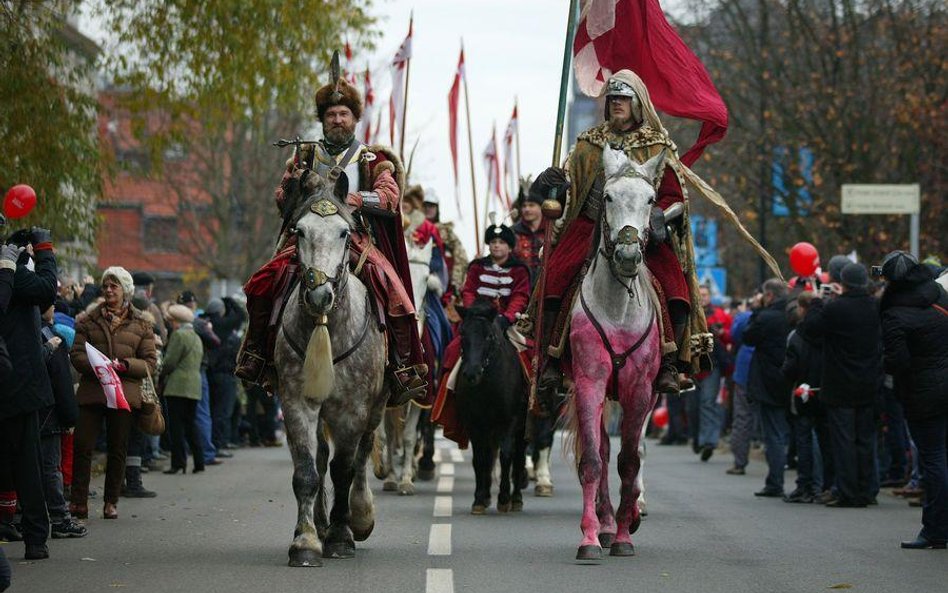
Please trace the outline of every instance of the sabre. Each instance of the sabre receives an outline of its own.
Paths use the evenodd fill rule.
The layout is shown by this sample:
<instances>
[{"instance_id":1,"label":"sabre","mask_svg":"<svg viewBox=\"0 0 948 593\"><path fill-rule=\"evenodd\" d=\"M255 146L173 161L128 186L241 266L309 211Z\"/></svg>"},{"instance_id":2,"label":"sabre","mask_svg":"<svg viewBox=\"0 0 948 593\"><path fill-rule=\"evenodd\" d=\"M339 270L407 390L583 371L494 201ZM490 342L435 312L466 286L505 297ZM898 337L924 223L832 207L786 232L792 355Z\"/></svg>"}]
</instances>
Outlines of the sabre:
<instances>
[{"instance_id":1,"label":"sabre","mask_svg":"<svg viewBox=\"0 0 948 593\"><path fill-rule=\"evenodd\" d=\"M272 143L272 146L282 148L293 145L295 147L294 154L294 161L297 167L300 165L299 160L300 147L304 144L315 144L319 141L311 140L303 140L297 135L294 140L287 140L282 138Z\"/></svg>"}]
</instances>

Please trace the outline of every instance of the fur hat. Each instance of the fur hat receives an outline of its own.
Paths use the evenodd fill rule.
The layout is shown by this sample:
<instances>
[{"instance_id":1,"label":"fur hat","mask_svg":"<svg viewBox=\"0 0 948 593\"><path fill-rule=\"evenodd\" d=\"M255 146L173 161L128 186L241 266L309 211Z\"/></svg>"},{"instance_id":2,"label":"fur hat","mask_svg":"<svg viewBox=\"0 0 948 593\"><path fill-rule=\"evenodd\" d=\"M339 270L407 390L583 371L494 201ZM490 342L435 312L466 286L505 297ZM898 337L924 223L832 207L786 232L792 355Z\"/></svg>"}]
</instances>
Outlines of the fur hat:
<instances>
[{"instance_id":1,"label":"fur hat","mask_svg":"<svg viewBox=\"0 0 948 593\"><path fill-rule=\"evenodd\" d=\"M356 120L361 119L363 108L363 103L361 95L358 90L354 87L342 77L339 77L335 83L330 82L317 90L315 94L315 102L318 118L322 121L325 113L330 107L341 105L348 107L352 112Z\"/></svg>"},{"instance_id":2,"label":"fur hat","mask_svg":"<svg viewBox=\"0 0 948 593\"><path fill-rule=\"evenodd\" d=\"M495 220L497 213L490 212L491 225L485 229L484 240L485 244L489 244L494 239L499 238L504 240L513 249L516 244L516 238L515 234L511 228L503 224L497 224Z\"/></svg>"},{"instance_id":3,"label":"fur hat","mask_svg":"<svg viewBox=\"0 0 948 593\"><path fill-rule=\"evenodd\" d=\"M403 201L409 204L418 210L422 209L425 202L425 191L421 185L413 185L406 189L403 197Z\"/></svg>"},{"instance_id":4,"label":"fur hat","mask_svg":"<svg viewBox=\"0 0 948 593\"><path fill-rule=\"evenodd\" d=\"M111 278L118 282L121 286L125 295L125 299L130 300L134 293L134 284L132 276L125 268L118 266L113 266L106 269L103 273L100 283L104 283L106 279Z\"/></svg>"},{"instance_id":5,"label":"fur hat","mask_svg":"<svg viewBox=\"0 0 948 593\"><path fill-rule=\"evenodd\" d=\"M168 307L168 315L170 319L179 323L192 323L194 319L194 313L190 308L184 305L175 304Z\"/></svg>"}]
</instances>

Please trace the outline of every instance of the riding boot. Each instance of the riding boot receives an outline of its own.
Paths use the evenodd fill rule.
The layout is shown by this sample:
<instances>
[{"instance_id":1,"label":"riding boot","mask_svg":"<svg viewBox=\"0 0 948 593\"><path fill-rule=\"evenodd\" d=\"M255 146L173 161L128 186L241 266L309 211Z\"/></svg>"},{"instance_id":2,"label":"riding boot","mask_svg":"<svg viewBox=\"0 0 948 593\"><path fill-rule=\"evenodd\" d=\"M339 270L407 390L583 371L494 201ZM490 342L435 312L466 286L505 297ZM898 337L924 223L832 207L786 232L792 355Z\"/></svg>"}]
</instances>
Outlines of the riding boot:
<instances>
[{"instance_id":1,"label":"riding boot","mask_svg":"<svg viewBox=\"0 0 948 593\"><path fill-rule=\"evenodd\" d=\"M394 407L400 406L412 400L423 400L427 394L428 383L427 379L428 371L428 366L423 363L412 362L420 359L420 353L414 352L413 342L418 341L416 322L413 316L401 316L387 318L390 341L390 351L393 355L388 370L393 387L388 405Z\"/></svg>"},{"instance_id":2,"label":"riding boot","mask_svg":"<svg viewBox=\"0 0 948 593\"><path fill-rule=\"evenodd\" d=\"M247 299L248 322L243 341L237 356L235 376L250 384L259 385L269 393L273 393L276 381L275 370L272 361L272 354L267 347L268 337L268 329L272 308L272 303L269 299L251 297Z\"/></svg>"},{"instance_id":3,"label":"riding boot","mask_svg":"<svg viewBox=\"0 0 948 593\"><path fill-rule=\"evenodd\" d=\"M537 349L542 349L539 353L541 361L545 359L545 363L540 373L537 383L537 390L544 400L548 401L553 398L544 397L553 394L561 389L563 377L559 359L548 353L548 347L553 341L553 334L559 315L559 301L548 300L544 308L544 313L542 321L542 343L537 344Z\"/></svg>"}]
</instances>

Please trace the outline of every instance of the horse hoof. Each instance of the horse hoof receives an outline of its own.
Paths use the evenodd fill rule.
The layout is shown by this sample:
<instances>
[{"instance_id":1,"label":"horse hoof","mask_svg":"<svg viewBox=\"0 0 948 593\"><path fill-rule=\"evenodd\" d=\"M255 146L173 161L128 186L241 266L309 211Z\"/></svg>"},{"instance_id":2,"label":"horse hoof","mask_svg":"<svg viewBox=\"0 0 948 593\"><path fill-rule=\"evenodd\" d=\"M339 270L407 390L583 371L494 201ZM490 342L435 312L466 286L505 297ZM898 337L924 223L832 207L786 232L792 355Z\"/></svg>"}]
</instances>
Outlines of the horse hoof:
<instances>
[{"instance_id":1,"label":"horse hoof","mask_svg":"<svg viewBox=\"0 0 948 593\"><path fill-rule=\"evenodd\" d=\"M288 567L320 567L323 565L319 552L311 549L295 548L289 549L289 556Z\"/></svg>"},{"instance_id":2,"label":"horse hoof","mask_svg":"<svg viewBox=\"0 0 948 593\"><path fill-rule=\"evenodd\" d=\"M611 533L601 533L598 535L598 539L602 548L611 548L615 539L615 534Z\"/></svg>"},{"instance_id":3,"label":"horse hoof","mask_svg":"<svg viewBox=\"0 0 948 593\"><path fill-rule=\"evenodd\" d=\"M323 557L333 559L349 559L355 557L355 548L354 543L346 542L325 543Z\"/></svg>"},{"instance_id":4,"label":"horse hoof","mask_svg":"<svg viewBox=\"0 0 948 593\"><path fill-rule=\"evenodd\" d=\"M393 492L397 491L398 487L397 481L390 480L386 480L383 484L383 491L388 492Z\"/></svg>"},{"instance_id":5,"label":"horse hoof","mask_svg":"<svg viewBox=\"0 0 948 593\"><path fill-rule=\"evenodd\" d=\"M415 494L415 490L413 484L408 483L398 485L398 491L399 495L406 496L410 496Z\"/></svg>"},{"instance_id":6,"label":"horse hoof","mask_svg":"<svg viewBox=\"0 0 948 593\"><path fill-rule=\"evenodd\" d=\"M598 564L601 560L602 556L602 547L595 545L583 545L578 548L576 556L576 560L581 562Z\"/></svg>"},{"instance_id":7,"label":"horse hoof","mask_svg":"<svg viewBox=\"0 0 948 593\"><path fill-rule=\"evenodd\" d=\"M366 529L360 530L353 528L353 539L356 541L363 541L367 540L372 533L374 529L375 525L374 520Z\"/></svg>"},{"instance_id":8,"label":"horse hoof","mask_svg":"<svg viewBox=\"0 0 948 593\"><path fill-rule=\"evenodd\" d=\"M503 503L498 502L497 507L497 511L500 513L509 513L512 507L511 502Z\"/></svg>"},{"instance_id":9,"label":"horse hoof","mask_svg":"<svg viewBox=\"0 0 948 593\"><path fill-rule=\"evenodd\" d=\"M639 528L641 524L641 515L639 515L634 517L629 527L629 531L630 535L635 534Z\"/></svg>"},{"instance_id":10,"label":"horse hoof","mask_svg":"<svg viewBox=\"0 0 948 593\"><path fill-rule=\"evenodd\" d=\"M435 469L421 469L419 468L417 472L417 479L424 481L432 481L435 477Z\"/></svg>"},{"instance_id":11,"label":"horse hoof","mask_svg":"<svg viewBox=\"0 0 948 593\"><path fill-rule=\"evenodd\" d=\"M635 556L633 544L628 542L614 542L610 549L610 556L621 557Z\"/></svg>"},{"instance_id":12,"label":"horse hoof","mask_svg":"<svg viewBox=\"0 0 948 593\"><path fill-rule=\"evenodd\" d=\"M522 512L523 510L523 502L522 500L518 501L516 500L511 503L511 511L514 512Z\"/></svg>"},{"instance_id":13,"label":"horse hoof","mask_svg":"<svg viewBox=\"0 0 948 593\"><path fill-rule=\"evenodd\" d=\"M553 497L553 486L545 484L537 484L534 489L534 493L536 497Z\"/></svg>"},{"instance_id":14,"label":"horse hoof","mask_svg":"<svg viewBox=\"0 0 948 593\"><path fill-rule=\"evenodd\" d=\"M482 504L478 503L473 503L471 510L471 515L482 515L486 514L487 509L487 505Z\"/></svg>"}]
</instances>

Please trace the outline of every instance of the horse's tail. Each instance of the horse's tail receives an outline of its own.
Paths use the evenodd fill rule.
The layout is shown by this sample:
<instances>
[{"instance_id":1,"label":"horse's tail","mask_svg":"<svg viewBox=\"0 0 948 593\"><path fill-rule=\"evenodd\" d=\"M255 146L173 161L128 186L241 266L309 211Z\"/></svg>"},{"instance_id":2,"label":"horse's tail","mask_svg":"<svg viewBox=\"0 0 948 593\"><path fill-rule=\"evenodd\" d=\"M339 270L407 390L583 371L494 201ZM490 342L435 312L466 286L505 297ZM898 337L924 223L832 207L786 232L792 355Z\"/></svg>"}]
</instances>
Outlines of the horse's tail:
<instances>
[{"instance_id":1,"label":"horse's tail","mask_svg":"<svg viewBox=\"0 0 948 593\"><path fill-rule=\"evenodd\" d=\"M576 403L577 399L574 384L570 386L566 402L561 413L562 424L564 429L563 448L563 456L568 460L572 459L574 466L578 469L582 456L582 441L579 437L580 429ZM608 399L604 403L601 424L602 428L609 425L613 407Z\"/></svg>"},{"instance_id":2,"label":"horse's tail","mask_svg":"<svg viewBox=\"0 0 948 593\"><path fill-rule=\"evenodd\" d=\"M314 329L307 346L303 366L303 379L302 393L305 398L315 400L320 402L325 400L331 393L334 387L334 372L332 347L328 329L325 325L321 324Z\"/></svg>"}]
</instances>

